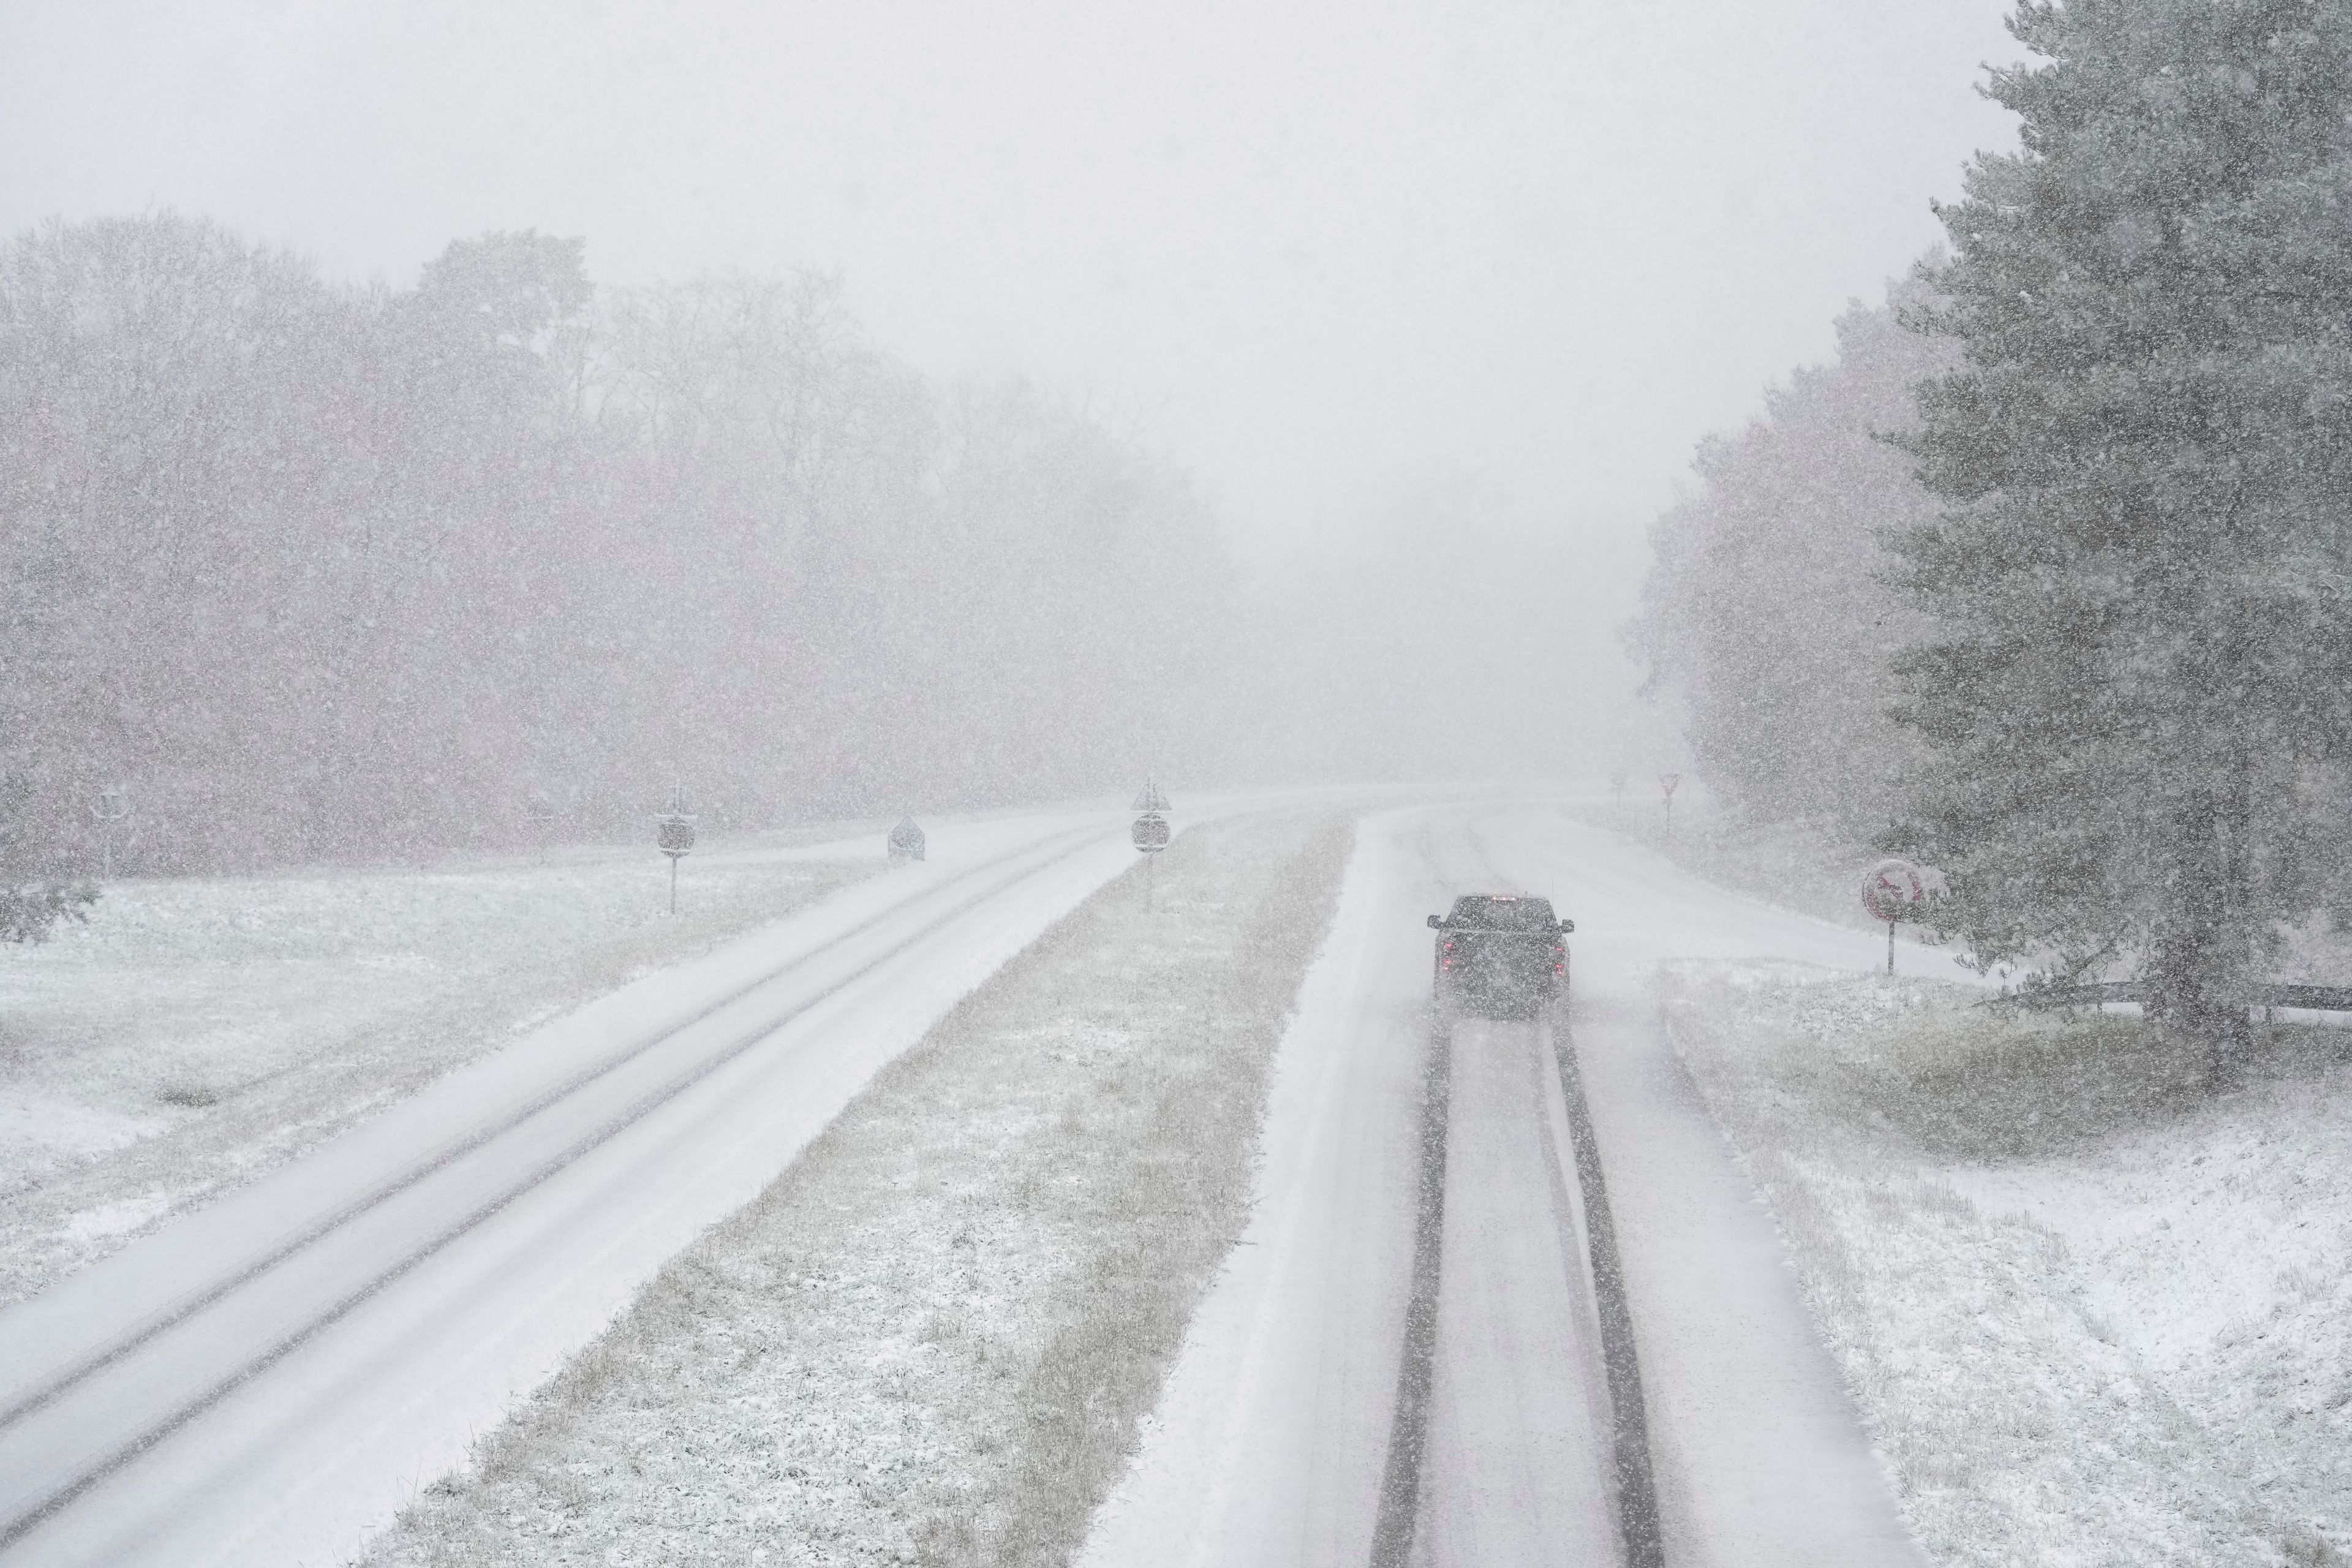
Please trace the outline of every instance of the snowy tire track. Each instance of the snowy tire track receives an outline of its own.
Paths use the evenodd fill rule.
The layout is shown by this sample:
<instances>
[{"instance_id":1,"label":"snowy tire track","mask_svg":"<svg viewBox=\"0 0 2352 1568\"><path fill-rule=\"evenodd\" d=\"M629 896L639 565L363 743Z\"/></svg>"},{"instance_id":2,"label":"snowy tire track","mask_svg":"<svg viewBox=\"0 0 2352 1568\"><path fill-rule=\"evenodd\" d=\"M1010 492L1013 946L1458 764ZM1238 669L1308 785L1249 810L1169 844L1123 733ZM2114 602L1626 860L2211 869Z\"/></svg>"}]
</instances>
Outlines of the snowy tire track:
<instances>
[{"instance_id":1,"label":"snowy tire track","mask_svg":"<svg viewBox=\"0 0 2352 1568\"><path fill-rule=\"evenodd\" d=\"M1392 1424L1370 1559L1372 1568L1403 1568L1410 1559L1418 1519L1421 1476L1426 1445L1429 1399L1433 1368L1444 1245L1446 1160L1452 1068L1451 1028L1440 1018L1432 1022L1420 1138L1418 1194L1411 1291Z\"/></svg>"},{"instance_id":2,"label":"snowy tire track","mask_svg":"<svg viewBox=\"0 0 2352 1568\"><path fill-rule=\"evenodd\" d=\"M1578 1282L1599 1337L1598 1355L1607 1391L1612 1506L1625 1568L1664 1568L1664 1560L1637 1349L1601 1163L1567 1020L1556 1014L1537 1026L1546 1065L1561 1097L1569 1137L1544 1141L1554 1178L1573 1173L1577 1201L1559 1214L1562 1251L1583 1263ZM1429 1457L1432 1384L1444 1324L1440 1306L1445 1259L1448 1152L1455 1055L1452 1026L1434 1019L1430 1033L1419 1148L1418 1196L1412 1277L1392 1423L1370 1558L1371 1568L1401 1568L1412 1562L1422 1521L1423 1472Z\"/></svg>"},{"instance_id":3,"label":"snowy tire track","mask_svg":"<svg viewBox=\"0 0 2352 1568\"><path fill-rule=\"evenodd\" d=\"M1570 1029L1561 1017L1547 1030L1566 1108L1585 1226L1585 1244L1612 1415L1611 1444L1617 1517L1627 1568L1664 1568L1664 1555L1643 1393L1632 1314L1598 1145Z\"/></svg>"}]
</instances>

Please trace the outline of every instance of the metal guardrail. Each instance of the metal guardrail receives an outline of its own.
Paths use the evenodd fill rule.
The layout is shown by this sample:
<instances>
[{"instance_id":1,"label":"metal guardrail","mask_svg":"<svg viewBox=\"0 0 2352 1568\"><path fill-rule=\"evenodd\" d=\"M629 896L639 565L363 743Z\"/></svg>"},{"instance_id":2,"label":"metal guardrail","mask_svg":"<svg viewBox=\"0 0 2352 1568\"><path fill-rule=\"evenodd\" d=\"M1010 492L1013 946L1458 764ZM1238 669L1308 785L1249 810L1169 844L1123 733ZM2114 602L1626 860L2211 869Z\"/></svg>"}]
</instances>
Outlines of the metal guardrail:
<instances>
[{"instance_id":1,"label":"metal guardrail","mask_svg":"<svg viewBox=\"0 0 2352 1568\"><path fill-rule=\"evenodd\" d=\"M2146 985L2139 981L2037 986L2005 992L1991 1000L1992 1005L2040 1009L2096 1005L2107 1003L2137 1002L2145 1000Z\"/></svg>"},{"instance_id":2,"label":"metal guardrail","mask_svg":"<svg viewBox=\"0 0 2352 1568\"><path fill-rule=\"evenodd\" d=\"M2109 1003L2138 1003L2146 1001L2147 987L2143 981L2120 981L2032 988L2008 993L1995 999L1995 1004L2040 1009L2098 1005ZM2352 1012L2352 987L2284 984L2266 984L2252 987L2244 1004L2250 1007Z\"/></svg>"}]
</instances>

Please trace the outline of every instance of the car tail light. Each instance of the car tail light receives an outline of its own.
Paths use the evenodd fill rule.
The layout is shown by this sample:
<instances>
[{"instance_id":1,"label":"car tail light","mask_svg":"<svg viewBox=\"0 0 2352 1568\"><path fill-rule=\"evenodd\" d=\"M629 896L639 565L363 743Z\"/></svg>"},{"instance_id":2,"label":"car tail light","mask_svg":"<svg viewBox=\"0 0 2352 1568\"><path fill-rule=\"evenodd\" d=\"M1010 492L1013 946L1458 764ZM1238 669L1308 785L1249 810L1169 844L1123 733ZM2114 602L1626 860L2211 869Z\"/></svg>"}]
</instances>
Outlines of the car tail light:
<instances>
[{"instance_id":1,"label":"car tail light","mask_svg":"<svg viewBox=\"0 0 2352 1568\"><path fill-rule=\"evenodd\" d=\"M1564 945L1555 944L1555 973L1564 975L1566 964Z\"/></svg>"}]
</instances>

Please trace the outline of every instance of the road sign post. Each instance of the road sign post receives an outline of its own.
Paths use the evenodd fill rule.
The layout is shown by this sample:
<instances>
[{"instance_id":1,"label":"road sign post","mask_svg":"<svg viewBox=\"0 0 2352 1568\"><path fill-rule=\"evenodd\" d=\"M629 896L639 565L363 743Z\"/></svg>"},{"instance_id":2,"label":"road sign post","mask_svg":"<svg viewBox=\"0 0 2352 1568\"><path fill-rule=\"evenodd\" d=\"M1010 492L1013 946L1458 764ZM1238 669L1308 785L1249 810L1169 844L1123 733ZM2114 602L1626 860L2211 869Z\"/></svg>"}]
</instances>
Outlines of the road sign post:
<instances>
[{"instance_id":1,"label":"road sign post","mask_svg":"<svg viewBox=\"0 0 2352 1568\"><path fill-rule=\"evenodd\" d=\"M525 816L530 825L538 853L539 862L543 865L549 861L554 838L562 816L561 810L554 799L544 789L532 791L525 805Z\"/></svg>"},{"instance_id":2,"label":"road sign post","mask_svg":"<svg viewBox=\"0 0 2352 1568\"><path fill-rule=\"evenodd\" d=\"M130 807L125 792L120 786L106 788L94 796L89 805L89 815L99 826L101 847L101 880L111 881L111 860L118 827L130 816Z\"/></svg>"},{"instance_id":3,"label":"road sign post","mask_svg":"<svg viewBox=\"0 0 2352 1568\"><path fill-rule=\"evenodd\" d=\"M657 817L657 848L669 858L671 868L669 913L676 915L679 860L693 849L696 838L695 818L683 810L682 788L674 785L670 809Z\"/></svg>"},{"instance_id":4,"label":"road sign post","mask_svg":"<svg viewBox=\"0 0 2352 1568\"><path fill-rule=\"evenodd\" d=\"M1874 918L1886 921L1888 935L1886 973L1895 974L1896 925L1902 919L1910 918L1945 894L1948 888L1944 875L1935 868L1919 866L1900 858L1891 858L1877 862L1864 872L1862 889L1863 904Z\"/></svg>"},{"instance_id":5,"label":"road sign post","mask_svg":"<svg viewBox=\"0 0 2352 1568\"><path fill-rule=\"evenodd\" d=\"M1130 837L1135 848L1146 857L1146 910L1154 909L1156 902L1156 858L1166 849L1172 837L1170 826L1161 813L1173 808L1150 780L1147 780L1143 792L1139 795L1136 808L1141 812L1131 826Z\"/></svg>"},{"instance_id":6,"label":"road sign post","mask_svg":"<svg viewBox=\"0 0 2352 1568\"><path fill-rule=\"evenodd\" d=\"M1671 813L1674 795L1682 777L1678 773L1662 773L1659 777L1663 794L1665 816L1665 830L1670 837L1671 831Z\"/></svg>"}]
</instances>

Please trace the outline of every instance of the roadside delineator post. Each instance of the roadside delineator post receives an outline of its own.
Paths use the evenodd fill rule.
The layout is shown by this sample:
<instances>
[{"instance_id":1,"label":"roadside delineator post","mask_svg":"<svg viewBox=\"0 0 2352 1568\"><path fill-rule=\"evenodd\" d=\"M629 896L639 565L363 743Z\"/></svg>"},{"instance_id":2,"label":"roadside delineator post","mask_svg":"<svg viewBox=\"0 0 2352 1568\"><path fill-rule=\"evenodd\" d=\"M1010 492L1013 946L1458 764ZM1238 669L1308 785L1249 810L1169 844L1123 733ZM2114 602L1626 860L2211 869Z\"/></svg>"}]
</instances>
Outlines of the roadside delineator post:
<instances>
[{"instance_id":1,"label":"roadside delineator post","mask_svg":"<svg viewBox=\"0 0 2352 1568\"><path fill-rule=\"evenodd\" d=\"M545 789L534 789L525 802L524 815L530 827L539 863L545 866L550 860L555 835L562 819L562 810Z\"/></svg>"},{"instance_id":2,"label":"roadside delineator post","mask_svg":"<svg viewBox=\"0 0 2352 1568\"><path fill-rule=\"evenodd\" d=\"M112 878L112 857L119 827L131 814L125 791L119 785L100 790L91 800L88 807L90 816L99 825L101 852L101 881L110 881Z\"/></svg>"},{"instance_id":3,"label":"roadside delineator post","mask_svg":"<svg viewBox=\"0 0 2352 1568\"><path fill-rule=\"evenodd\" d=\"M675 784L669 810L657 817L657 848L669 858L671 868L669 913L676 915L679 860L693 848L696 837L695 818L684 811L682 787Z\"/></svg>"},{"instance_id":4,"label":"roadside delineator post","mask_svg":"<svg viewBox=\"0 0 2352 1568\"><path fill-rule=\"evenodd\" d=\"M1173 834L1163 814L1172 810L1172 805L1150 777L1132 807L1140 813L1130 828L1130 837L1135 848L1146 857L1147 910L1154 908L1156 894L1156 857L1167 847Z\"/></svg>"}]
</instances>

